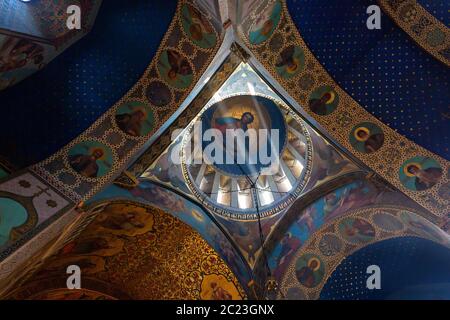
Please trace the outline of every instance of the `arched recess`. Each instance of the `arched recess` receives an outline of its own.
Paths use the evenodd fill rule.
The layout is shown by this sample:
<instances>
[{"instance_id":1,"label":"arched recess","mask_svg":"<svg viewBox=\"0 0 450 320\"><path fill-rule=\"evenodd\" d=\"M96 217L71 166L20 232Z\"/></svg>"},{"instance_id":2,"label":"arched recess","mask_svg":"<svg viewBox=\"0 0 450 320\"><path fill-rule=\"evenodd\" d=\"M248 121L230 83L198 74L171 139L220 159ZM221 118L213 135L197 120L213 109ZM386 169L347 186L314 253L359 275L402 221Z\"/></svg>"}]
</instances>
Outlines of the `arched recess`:
<instances>
[{"instance_id":1,"label":"arched recess","mask_svg":"<svg viewBox=\"0 0 450 320\"><path fill-rule=\"evenodd\" d=\"M200 234L177 218L157 208L124 201L119 201L105 206L85 230L64 245L44 262L31 278L6 297L12 299L189 299L246 299L246 294L235 275L214 249L204 240ZM66 290L67 277L66 270L68 265L78 265L81 270L82 290Z\"/></svg>"},{"instance_id":2,"label":"arched recess","mask_svg":"<svg viewBox=\"0 0 450 320\"><path fill-rule=\"evenodd\" d=\"M433 241L416 236L392 238L373 243L360 249L344 259L333 272L326 282L320 294L320 299L333 300L345 299L350 300L429 300L448 300L450 296L450 252L449 248ZM377 289L367 289L367 279L375 273L367 270L369 266L375 266L379 268L379 278L368 283L372 284L379 284Z\"/></svg>"},{"instance_id":3,"label":"arched recess","mask_svg":"<svg viewBox=\"0 0 450 320\"><path fill-rule=\"evenodd\" d=\"M94 219L103 207L113 203L126 201L137 205L148 206L162 210L182 221L191 227L202 236L205 241L216 251L234 273L245 290L249 292L249 284L253 277L252 272L247 262L236 245L235 241L224 229L217 221L215 217L201 206L184 195L160 186L149 181L141 181L138 186L131 189L121 188L113 185L98 194L85 204L85 211ZM67 231L67 235L64 240L74 238L79 229L75 224L72 229ZM89 221L89 217L84 220Z\"/></svg>"},{"instance_id":4,"label":"arched recess","mask_svg":"<svg viewBox=\"0 0 450 320\"><path fill-rule=\"evenodd\" d=\"M98 12L97 18L92 27L86 24L86 18L93 8L82 8L82 30L72 30L68 40L63 41L51 55L61 54L51 62L45 61L45 66L28 79L0 93L2 103L4 124L0 129L0 134L4 139L0 140L1 155L6 157L20 169L43 160L58 150L85 130L125 94L142 76L152 59L176 12L177 1L152 1L138 0L131 2L124 2L119 0L101 1L82 0L70 1L16 1L7 0L14 7L9 14L11 20L22 12L25 16L23 25L30 24L28 32L33 28L33 23L42 22L44 29L58 28L67 31L65 12L68 6L83 3L90 7L94 4ZM34 64L30 61L25 67L0 74L0 83L16 76L20 76L24 71L33 70ZM62 52L71 43L88 30L87 35ZM46 53L50 46L42 44ZM34 13L38 19L26 15ZM40 27L34 26L38 31L42 31ZM7 56L8 51L0 53ZM19 18L15 23L20 24ZM39 48L41 44L35 44Z\"/></svg>"},{"instance_id":5,"label":"arched recess","mask_svg":"<svg viewBox=\"0 0 450 320\"><path fill-rule=\"evenodd\" d=\"M176 13L154 57L142 76L128 92L83 133L55 154L43 161L24 170L15 173L0 182L0 192L20 201L24 198L33 206L31 214L38 215L37 223L30 225L0 250L0 279L4 279L47 243L57 237L63 228L73 222L78 215L74 209L106 185L110 183L144 151L148 140L154 137L163 124L177 111L193 89L205 85L198 82L221 46L224 35L224 29L216 20L210 22L207 15L197 7L194 0L180 0L177 4ZM146 123L138 130L131 130L120 120L135 112L145 116ZM209 41L199 41L198 34L193 35L189 23L193 23L195 15L202 17L202 36ZM92 157L96 159L86 166L80 165L80 160ZM186 9L190 14L190 19L186 25Z\"/></svg>"},{"instance_id":6,"label":"arched recess","mask_svg":"<svg viewBox=\"0 0 450 320\"><path fill-rule=\"evenodd\" d=\"M420 1L412 0L404 1L382 0L377 0L383 9L395 22L402 29L421 47L432 56L448 67L450 67L450 29L443 23L436 18L421 5Z\"/></svg>"},{"instance_id":7,"label":"arched recess","mask_svg":"<svg viewBox=\"0 0 450 320\"><path fill-rule=\"evenodd\" d=\"M310 237L293 255L280 278L279 289L276 298L281 299L318 299L323 287L329 277L344 259L363 247L386 239L409 236L413 236L431 240L443 246L450 247L450 237L438 227L421 216L419 211L408 208L396 206L374 206L353 210L324 226Z\"/></svg>"}]
</instances>

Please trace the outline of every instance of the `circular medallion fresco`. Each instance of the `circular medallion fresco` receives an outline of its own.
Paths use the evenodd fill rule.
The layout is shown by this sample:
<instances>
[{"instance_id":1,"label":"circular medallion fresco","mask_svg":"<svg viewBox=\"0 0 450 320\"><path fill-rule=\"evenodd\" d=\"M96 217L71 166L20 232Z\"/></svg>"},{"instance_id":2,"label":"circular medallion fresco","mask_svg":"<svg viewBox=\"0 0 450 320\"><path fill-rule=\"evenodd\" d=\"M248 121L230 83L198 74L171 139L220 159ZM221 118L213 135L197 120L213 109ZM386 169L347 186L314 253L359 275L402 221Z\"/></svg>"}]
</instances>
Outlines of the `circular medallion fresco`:
<instances>
[{"instance_id":1,"label":"circular medallion fresco","mask_svg":"<svg viewBox=\"0 0 450 320\"><path fill-rule=\"evenodd\" d=\"M277 73L283 78L287 79L291 78L296 75L304 68L305 62L305 58L303 50L298 46L293 46L293 45L284 49L279 55L278 60L275 65Z\"/></svg>"},{"instance_id":2,"label":"circular medallion fresco","mask_svg":"<svg viewBox=\"0 0 450 320\"><path fill-rule=\"evenodd\" d=\"M337 107L339 102L339 96L331 86L321 86L313 91L309 99L309 107L311 111L319 115L328 115L332 113Z\"/></svg>"},{"instance_id":3,"label":"circular medallion fresco","mask_svg":"<svg viewBox=\"0 0 450 320\"><path fill-rule=\"evenodd\" d=\"M249 39L250 43L255 45L260 44L264 42L269 39L272 34L280 21L281 16L282 6L280 1L276 1L271 3L267 6L263 12L257 14L257 17L254 23L250 28L249 33Z\"/></svg>"},{"instance_id":4,"label":"circular medallion fresco","mask_svg":"<svg viewBox=\"0 0 450 320\"><path fill-rule=\"evenodd\" d=\"M157 66L160 75L162 79L175 88L179 89L183 89L188 88L191 84L193 80L193 71L191 66L186 58L181 54L177 51L172 49L167 49L162 52L159 58Z\"/></svg>"},{"instance_id":5,"label":"circular medallion fresco","mask_svg":"<svg viewBox=\"0 0 450 320\"><path fill-rule=\"evenodd\" d=\"M298 258L296 262L295 269L296 276L299 283L306 287L311 288L315 287L323 280L325 273L325 268L324 264L319 256L312 254L307 253Z\"/></svg>"},{"instance_id":6,"label":"circular medallion fresco","mask_svg":"<svg viewBox=\"0 0 450 320\"><path fill-rule=\"evenodd\" d=\"M68 162L74 171L85 177L92 178L102 177L110 171L113 163L112 153L109 147L97 141L83 141L73 146L68 153Z\"/></svg>"},{"instance_id":7,"label":"circular medallion fresco","mask_svg":"<svg viewBox=\"0 0 450 320\"><path fill-rule=\"evenodd\" d=\"M198 46L205 49L211 48L215 46L216 42L216 36L213 28L206 17L197 9L189 4L185 3L182 7L181 12L181 20L183 28L185 32L192 41Z\"/></svg>"},{"instance_id":8,"label":"circular medallion fresco","mask_svg":"<svg viewBox=\"0 0 450 320\"><path fill-rule=\"evenodd\" d=\"M182 145L182 167L183 175L192 193L200 198L202 202L215 212L228 217L232 214L235 219L255 219L252 215L258 211L263 217L277 213L293 201L303 187L310 170L310 161L311 147L309 134L301 119L285 105L268 97L257 95L238 95L226 98L207 107L200 113L198 121L191 123L183 136Z\"/></svg>"},{"instance_id":9,"label":"circular medallion fresco","mask_svg":"<svg viewBox=\"0 0 450 320\"><path fill-rule=\"evenodd\" d=\"M349 140L351 145L358 151L362 153L371 153L376 151L381 148L384 142L384 133L380 127L370 122L362 122L353 128L350 134Z\"/></svg>"},{"instance_id":10,"label":"circular medallion fresco","mask_svg":"<svg viewBox=\"0 0 450 320\"><path fill-rule=\"evenodd\" d=\"M148 134L152 131L154 122L153 111L147 106L141 102L137 101L132 101L124 103L117 108L115 116L115 120L117 125L122 131L131 136L144 136Z\"/></svg>"},{"instance_id":11,"label":"circular medallion fresco","mask_svg":"<svg viewBox=\"0 0 450 320\"><path fill-rule=\"evenodd\" d=\"M10 239L13 229L22 225L26 222L28 218L28 214L26 209L22 205L16 201L9 198L0 197L0 248L7 244Z\"/></svg>"},{"instance_id":12,"label":"circular medallion fresco","mask_svg":"<svg viewBox=\"0 0 450 320\"><path fill-rule=\"evenodd\" d=\"M167 85L163 83L160 81L152 81L149 85L146 90L146 94L147 98L150 102L152 104L158 107L161 107L166 105L170 103L172 99L172 95L170 90Z\"/></svg>"},{"instance_id":13,"label":"circular medallion fresco","mask_svg":"<svg viewBox=\"0 0 450 320\"><path fill-rule=\"evenodd\" d=\"M370 223L365 220L358 218L348 217L350 218L345 218L339 222L338 226L339 232L344 239L349 242L353 244L357 244L364 243L371 241L375 236L375 229Z\"/></svg>"},{"instance_id":14,"label":"circular medallion fresco","mask_svg":"<svg viewBox=\"0 0 450 320\"><path fill-rule=\"evenodd\" d=\"M435 160L431 158L427 157L420 156L416 156L405 161L399 170L399 178L402 184L407 188L411 190L420 191L428 189L434 186L440 179L443 173L443 171L439 163Z\"/></svg>"}]
</instances>

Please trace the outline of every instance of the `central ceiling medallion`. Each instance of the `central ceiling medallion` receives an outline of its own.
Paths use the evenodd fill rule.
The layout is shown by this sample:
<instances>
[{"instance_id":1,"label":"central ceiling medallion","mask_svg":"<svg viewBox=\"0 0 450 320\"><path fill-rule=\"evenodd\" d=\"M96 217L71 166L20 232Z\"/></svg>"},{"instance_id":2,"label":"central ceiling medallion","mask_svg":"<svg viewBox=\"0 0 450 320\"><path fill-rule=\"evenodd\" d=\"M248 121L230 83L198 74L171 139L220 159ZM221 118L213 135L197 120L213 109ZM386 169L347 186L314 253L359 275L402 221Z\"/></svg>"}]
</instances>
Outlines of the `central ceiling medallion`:
<instances>
[{"instance_id":1,"label":"central ceiling medallion","mask_svg":"<svg viewBox=\"0 0 450 320\"><path fill-rule=\"evenodd\" d=\"M255 93L233 95L207 105L193 122L188 127L183 137L181 149L182 155L182 172L190 190L204 205L217 214L235 219L251 220L256 219L258 214L263 218L278 213L295 200L304 186L310 173L311 155L311 144L309 134L301 119L289 108L284 103L269 96Z\"/></svg>"}]
</instances>

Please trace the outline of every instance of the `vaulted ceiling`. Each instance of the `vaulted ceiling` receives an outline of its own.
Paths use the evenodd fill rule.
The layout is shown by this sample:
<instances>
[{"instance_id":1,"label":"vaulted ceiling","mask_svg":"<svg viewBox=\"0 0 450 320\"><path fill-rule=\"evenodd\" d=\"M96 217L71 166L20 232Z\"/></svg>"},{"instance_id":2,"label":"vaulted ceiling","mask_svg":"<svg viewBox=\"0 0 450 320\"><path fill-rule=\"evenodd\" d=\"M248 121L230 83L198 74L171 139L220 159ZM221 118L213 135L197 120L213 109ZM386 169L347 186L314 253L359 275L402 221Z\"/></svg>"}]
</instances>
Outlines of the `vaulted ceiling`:
<instances>
[{"instance_id":1,"label":"vaulted ceiling","mask_svg":"<svg viewBox=\"0 0 450 320\"><path fill-rule=\"evenodd\" d=\"M91 31L36 73L0 92L4 124L0 128L0 155L19 169L48 158L24 173L28 176L0 182L1 209L10 205L10 197L17 192L23 219L6 231L1 244L6 255L52 224L57 217L83 212L83 219L95 218L89 226L68 242L57 234L55 247L45 248L30 263L44 256L45 264L24 266L34 269L34 276L13 296L33 298L66 297L59 274L65 262L83 262L90 273L90 286L83 294L89 297L120 298L209 298L225 291L212 289L217 284L235 298L256 297L307 299L346 297L332 286L341 285L342 269L352 263L362 268L367 256L380 258L380 251L393 252L401 246L418 246L441 256L447 266L449 238L436 224L444 225L449 205L449 125L449 73L444 64L418 45L387 14L382 17L382 30L366 30L368 0L328 1L296 0L276 1L192 0L199 11L183 1L107 1L103 1ZM188 133L195 118L212 120L214 111L231 106L235 94L246 95L246 109L256 100L258 112L267 107L267 123L286 125L286 149L283 153L284 168L271 177L248 182L239 172L224 167L175 165L167 156ZM101 147L102 155L94 160L96 168L76 167L78 156ZM147 123L138 127L123 127L120 118L136 110L143 114ZM61 195L46 201L45 210L33 201L56 186ZM421 1L442 23L448 23L442 7ZM200 36L185 21L188 12L190 21L198 18L206 32ZM270 293L264 288L268 275L280 285L279 291ZM256 185L270 193L270 197L257 196L244 191ZM173 244L184 265L179 269L169 247ZM358 140L357 129L372 133L371 140ZM45 291L34 297L26 294L45 283ZM409 164L424 171L422 178L408 171ZM176 130L187 128L173 144L170 140ZM134 279L137 268L148 268L142 278ZM66 227L71 232L78 227L75 217ZM51 282L42 275L48 271L56 274ZM391 289L394 296L405 284ZM252 287L250 279L256 279L260 287ZM233 116L249 110L239 107ZM210 262L221 270L208 269ZM0 168L0 179L8 174ZM35 174L45 180L47 190ZM174 281L181 277L184 283Z\"/></svg>"}]
</instances>

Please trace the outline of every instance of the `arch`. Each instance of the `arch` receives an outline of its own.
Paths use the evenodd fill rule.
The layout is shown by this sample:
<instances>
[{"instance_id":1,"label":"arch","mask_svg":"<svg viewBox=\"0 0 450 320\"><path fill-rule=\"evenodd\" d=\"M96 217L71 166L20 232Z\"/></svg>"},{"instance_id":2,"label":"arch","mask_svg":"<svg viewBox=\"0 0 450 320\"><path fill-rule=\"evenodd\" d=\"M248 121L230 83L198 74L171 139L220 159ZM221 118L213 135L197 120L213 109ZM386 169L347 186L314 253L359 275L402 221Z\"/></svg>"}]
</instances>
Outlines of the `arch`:
<instances>
[{"instance_id":1,"label":"arch","mask_svg":"<svg viewBox=\"0 0 450 320\"><path fill-rule=\"evenodd\" d=\"M298 31L289 14L285 1L280 1L282 5L281 20L263 43L252 44L249 38L250 26L254 23L255 16L250 14L243 23L239 34L243 42L253 54L255 59L286 91L297 102L304 106L302 111L324 131L328 132L332 139L372 170L416 202L440 218L450 210L450 204L444 192L440 192L440 187L445 189L448 182L447 169L450 165L448 161L419 146L402 136L374 117L347 94L330 76L313 55ZM436 170L440 172L437 179L424 190L407 186L400 169L415 156L424 161L437 161ZM384 144L374 152L364 154L353 149L349 139L353 128L362 122L370 122L382 130L384 134ZM304 53L306 67L293 77L287 78L279 75L275 64L282 52L292 45L300 47ZM324 105L316 103L315 95L325 87L329 94L338 98ZM263 1L255 10L269 9L268 3L273 1Z\"/></svg>"},{"instance_id":2,"label":"arch","mask_svg":"<svg viewBox=\"0 0 450 320\"><path fill-rule=\"evenodd\" d=\"M291 293L296 293L291 298L317 299L326 281L336 268L346 257L371 244L387 239L408 236L414 236L430 240L450 248L450 237L438 227L424 218L415 210L394 206L375 206L352 211L345 215L324 226L305 242L303 246L295 253L280 280L280 289L277 298L289 298Z\"/></svg>"},{"instance_id":3,"label":"arch","mask_svg":"<svg viewBox=\"0 0 450 320\"><path fill-rule=\"evenodd\" d=\"M412 40L429 54L448 67L450 67L450 29L443 23L433 16L422 6L416 0L410 1L377 0L382 8L391 18Z\"/></svg>"},{"instance_id":4,"label":"arch","mask_svg":"<svg viewBox=\"0 0 450 320\"><path fill-rule=\"evenodd\" d=\"M320 299L348 299L352 300L361 299L373 299L377 300L386 299L400 300L405 299L411 300L448 299L450 292L449 284L450 274L450 253L449 248L426 239L414 236L398 237L373 243L360 249L347 257L340 263L327 280L320 294ZM371 274L366 272L369 265L376 265L380 272L380 289L368 290L366 285L367 279ZM345 277L350 280L345 282Z\"/></svg>"},{"instance_id":5,"label":"arch","mask_svg":"<svg viewBox=\"0 0 450 320\"><path fill-rule=\"evenodd\" d=\"M247 286L253 277L252 271L232 237L223 227L209 211L205 210L203 207L176 190L172 191L155 183L148 181L141 181L139 185L132 189L124 189L113 185L98 194L86 203L85 208L86 212L93 212L94 216L107 205L119 202L125 202L146 207L157 208L164 211L187 224L202 236L205 240L221 257L226 262L236 275L245 290L249 290ZM67 238L75 237L72 235Z\"/></svg>"}]
</instances>

